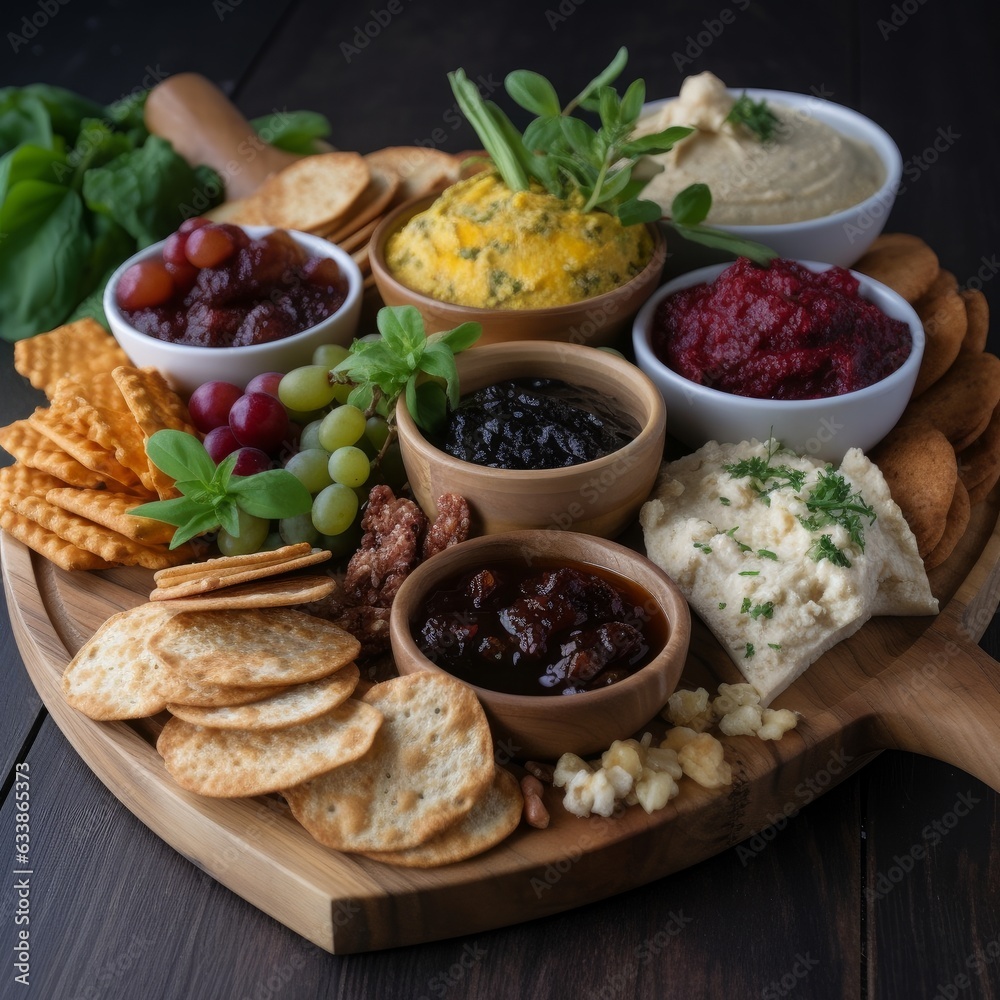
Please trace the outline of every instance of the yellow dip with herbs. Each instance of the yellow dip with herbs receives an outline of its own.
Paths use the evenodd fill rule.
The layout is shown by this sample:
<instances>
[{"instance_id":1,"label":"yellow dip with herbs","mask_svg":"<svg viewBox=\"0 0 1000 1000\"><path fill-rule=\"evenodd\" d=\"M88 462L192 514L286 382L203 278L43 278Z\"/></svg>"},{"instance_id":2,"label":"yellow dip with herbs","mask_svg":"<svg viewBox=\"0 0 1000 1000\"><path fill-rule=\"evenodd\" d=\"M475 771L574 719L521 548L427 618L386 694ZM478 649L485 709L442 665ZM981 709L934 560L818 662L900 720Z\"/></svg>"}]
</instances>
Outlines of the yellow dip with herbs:
<instances>
[{"instance_id":1,"label":"yellow dip with herbs","mask_svg":"<svg viewBox=\"0 0 1000 1000\"><path fill-rule=\"evenodd\" d=\"M439 300L480 308L530 309L570 304L613 289L627 282L644 268L652 254L652 239L645 225L624 227L615 217L602 211L582 212L582 198L560 199L536 187L513 193L493 171L476 174L447 188L427 210L415 216L387 242L386 265L400 283Z\"/></svg>"}]
</instances>

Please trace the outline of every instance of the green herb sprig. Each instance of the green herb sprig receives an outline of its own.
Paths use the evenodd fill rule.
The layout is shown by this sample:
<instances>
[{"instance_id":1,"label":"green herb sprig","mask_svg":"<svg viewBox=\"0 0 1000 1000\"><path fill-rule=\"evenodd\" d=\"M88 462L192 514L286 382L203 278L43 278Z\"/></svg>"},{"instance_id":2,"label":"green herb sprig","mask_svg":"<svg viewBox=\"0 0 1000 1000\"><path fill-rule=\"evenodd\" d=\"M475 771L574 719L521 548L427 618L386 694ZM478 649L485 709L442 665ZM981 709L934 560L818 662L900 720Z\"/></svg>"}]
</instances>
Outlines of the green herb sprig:
<instances>
[{"instance_id":1,"label":"green herb sprig","mask_svg":"<svg viewBox=\"0 0 1000 1000\"><path fill-rule=\"evenodd\" d=\"M536 115L521 134L498 104L485 100L461 67L447 75L460 109L472 126L506 186L513 191L528 190L533 180L556 197L565 198L575 190L584 198L584 211L599 209L617 217L624 226L661 220L663 213L658 203L638 197L655 172L644 170L644 157L667 152L694 129L677 125L646 136L633 136L645 101L645 84L640 78L629 85L622 96L612 85L626 67L628 52L622 46L608 66L563 107L550 80L530 70L515 70L505 78L506 93L522 108ZM665 219L676 231L692 241L747 257L765 265L777 255L767 247L702 224L711 207L711 192L706 184L692 184L672 200L670 217ZM578 109L598 115L598 128L573 113Z\"/></svg>"},{"instance_id":2,"label":"green herb sprig","mask_svg":"<svg viewBox=\"0 0 1000 1000\"><path fill-rule=\"evenodd\" d=\"M747 478L751 479L751 487L765 505L770 506L770 494L787 486L798 492L804 487L807 472L784 465L772 465L773 458L782 450L780 444L771 437L767 444L767 456L753 456L735 463L728 463L723 468L735 479Z\"/></svg>"},{"instance_id":3,"label":"green herb sprig","mask_svg":"<svg viewBox=\"0 0 1000 1000\"><path fill-rule=\"evenodd\" d=\"M334 377L343 382L354 383L347 402L368 413L378 407L392 424L396 401L403 396L408 412L424 431L433 432L445 421L448 405L455 406L460 398L455 354L473 345L482 334L480 323L467 322L452 330L426 335L423 320L418 310L413 306L383 307L375 319L381 338L357 340L352 344L349 356L332 369Z\"/></svg>"},{"instance_id":4,"label":"green herb sprig","mask_svg":"<svg viewBox=\"0 0 1000 1000\"><path fill-rule=\"evenodd\" d=\"M810 512L809 517L800 517L800 521L809 531L817 531L832 525L839 525L846 530L853 544L864 552L864 526L861 520L866 517L871 525L877 518L876 511L851 484L839 473L830 467L819 472L816 483L803 501Z\"/></svg>"},{"instance_id":5,"label":"green herb sprig","mask_svg":"<svg viewBox=\"0 0 1000 1000\"><path fill-rule=\"evenodd\" d=\"M765 100L755 101L744 92L736 101L727 116L725 121L745 127L762 142L766 142L773 138L774 131L780 123L780 119L768 105Z\"/></svg>"},{"instance_id":6,"label":"green herb sprig","mask_svg":"<svg viewBox=\"0 0 1000 1000\"><path fill-rule=\"evenodd\" d=\"M308 512L313 504L309 492L293 474L283 469L270 469L244 477L232 475L237 457L234 453L216 465L198 438L183 431L164 429L154 433L146 443L147 454L156 467L174 480L181 497L142 504L133 510L131 514L165 522L177 526L169 547L173 549L197 535L222 528L232 535L239 536L239 510L252 516L270 519L291 517Z\"/></svg>"}]
</instances>

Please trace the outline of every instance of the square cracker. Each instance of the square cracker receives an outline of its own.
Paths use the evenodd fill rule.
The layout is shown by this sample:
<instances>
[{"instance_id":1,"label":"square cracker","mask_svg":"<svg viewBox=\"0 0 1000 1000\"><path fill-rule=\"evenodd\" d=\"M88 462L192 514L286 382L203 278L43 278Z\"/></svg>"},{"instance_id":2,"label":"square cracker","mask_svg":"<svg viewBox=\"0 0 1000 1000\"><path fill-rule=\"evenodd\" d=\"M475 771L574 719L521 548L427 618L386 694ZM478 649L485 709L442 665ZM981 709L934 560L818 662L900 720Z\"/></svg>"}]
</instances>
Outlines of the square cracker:
<instances>
[{"instance_id":1,"label":"square cracker","mask_svg":"<svg viewBox=\"0 0 1000 1000\"><path fill-rule=\"evenodd\" d=\"M81 375L110 370L118 365L130 363L127 356L109 332L96 320L85 318L58 327L53 330L16 342L14 346L14 364L17 371L28 379L34 387L49 394L59 379L66 375Z\"/></svg>"}]
</instances>

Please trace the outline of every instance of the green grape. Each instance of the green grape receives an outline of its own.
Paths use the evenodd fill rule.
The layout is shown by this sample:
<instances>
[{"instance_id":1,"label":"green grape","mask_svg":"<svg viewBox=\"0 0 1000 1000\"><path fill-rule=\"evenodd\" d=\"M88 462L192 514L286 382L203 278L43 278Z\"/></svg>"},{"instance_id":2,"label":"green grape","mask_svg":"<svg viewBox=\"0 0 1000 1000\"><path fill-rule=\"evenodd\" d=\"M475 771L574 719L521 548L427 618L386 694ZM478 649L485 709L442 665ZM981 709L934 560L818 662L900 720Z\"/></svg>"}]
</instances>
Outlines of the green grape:
<instances>
[{"instance_id":1,"label":"green grape","mask_svg":"<svg viewBox=\"0 0 1000 1000\"><path fill-rule=\"evenodd\" d=\"M329 370L333 368L349 356L349 349L341 345L333 344L324 344L316 348L312 357L312 363L315 365L321 365Z\"/></svg>"},{"instance_id":2,"label":"green grape","mask_svg":"<svg viewBox=\"0 0 1000 1000\"><path fill-rule=\"evenodd\" d=\"M333 387L335 401L339 404L346 404L350 395L354 388L354 385L349 383L335 383Z\"/></svg>"},{"instance_id":3,"label":"green grape","mask_svg":"<svg viewBox=\"0 0 1000 1000\"><path fill-rule=\"evenodd\" d=\"M318 447L304 449L291 456L285 464L284 468L298 478L311 494L315 494L330 484L333 480L328 470L330 454L324 449Z\"/></svg>"},{"instance_id":4,"label":"green grape","mask_svg":"<svg viewBox=\"0 0 1000 1000\"><path fill-rule=\"evenodd\" d=\"M319 441L319 430L322 420L321 418L310 421L302 429L299 441L299 449L304 450L318 448L322 447Z\"/></svg>"},{"instance_id":5,"label":"green grape","mask_svg":"<svg viewBox=\"0 0 1000 1000\"><path fill-rule=\"evenodd\" d=\"M353 489L338 483L334 483L320 492L314 499L311 516L313 524L318 533L325 535L338 535L351 527L358 510L358 499Z\"/></svg>"},{"instance_id":6,"label":"green grape","mask_svg":"<svg viewBox=\"0 0 1000 1000\"><path fill-rule=\"evenodd\" d=\"M366 423L364 413L356 407L349 405L342 405L333 409L323 418L318 434L320 445L331 453L342 447L355 444L364 432Z\"/></svg>"},{"instance_id":7,"label":"green grape","mask_svg":"<svg viewBox=\"0 0 1000 1000\"><path fill-rule=\"evenodd\" d=\"M330 381L328 368L321 365L309 365L293 369L283 376L278 386L278 397L288 409L304 413L320 409L330 404L334 398L334 388Z\"/></svg>"},{"instance_id":8,"label":"green grape","mask_svg":"<svg viewBox=\"0 0 1000 1000\"><path fill-rule=\"evenodd\" d=\"M217 536L217 545L223 556L241 555L256 552L263 546L268 535L271 523L269 519L257 517L246 513L242 510L238 510L238 519L239 531L238 535L231 535L224 529L220 529Z\"/></svg>"},{"instance_id":9,"label":"green grape","mask_svg":"<svg viewBox=\"0 0 1000 1000\"><path fill-rule=\"evenodd\" d=\"M363 534L358 520L355 520L348 529L337 535L320 535L319 545L331 552L334 559L344 559L350 557L357 550L360 545Z\"/></svg>"},{"instance_id":10,"label":"green grape","mask_svg":"<svg viewBox=\"0 0 1000 1000\"><path fill-rule=\"evenodd\" d=\"M331 479L335 482L353 488L359 487L365 483L369 477L370 471L370 460L363 450L354 446L345 446L337 449L330 455L328 463L328 472Z\"/></svg>"},{"instance_id":11,"label":"green grape","mask_svg":"<svg viewBox=\"0 0 1000 1000\"><path fill-rule=\"evenodd\" d=\"M281 536L279 530L272 530L265 539L264 543L260 546L260 551L273 551L284 546L286 544L284 540Z\"/></svg>"},{"instance_id":12,"label":"green grape","mask_svg":"<svg viewBox=\"0 0 1000 1000\"><path fill-rule=\"evenodd\" d=\"M390 433L388 424L385 418L379 415L373 415L366 420L365 436L371 443L377 451L382 448Z\"/></svg>"},{"instance_id":13,"label":"green grape","mask_svg":"<svg viewBox=\"0 0 1000 1000\"><path fill-rule=\"evenodd\" d=\"M285 544L293 544L305 541L315 545L319 537L319 532L312 522L309 512L289 518L280 519L279 524L279 532Z\"/></svg>"}]
</instances>

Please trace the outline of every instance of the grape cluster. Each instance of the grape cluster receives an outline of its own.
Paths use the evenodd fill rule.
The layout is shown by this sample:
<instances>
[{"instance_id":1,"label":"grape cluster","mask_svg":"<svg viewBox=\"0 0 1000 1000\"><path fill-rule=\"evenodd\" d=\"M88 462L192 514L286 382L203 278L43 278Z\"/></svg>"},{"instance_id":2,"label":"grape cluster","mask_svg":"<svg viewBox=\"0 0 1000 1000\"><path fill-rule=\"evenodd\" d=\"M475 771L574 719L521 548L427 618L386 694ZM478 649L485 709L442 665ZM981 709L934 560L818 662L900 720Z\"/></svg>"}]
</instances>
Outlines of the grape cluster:
<instances>
[{"instance_id":1,"label":"grape cluster","mask_svg":"<svg viewBox=\"0 0 1000 1000\"><path fill-rule=\"evenodd\" d=\"M352 385L331 381L330 370L348 355L348 350L335 344L318 347L310 364L288 371L258 374L245 388L221 380L204 383L192 393L188 405L193 424L204 436L204 446L215 463L236 452L235 475L248 475L281 465L300 480L314 499L309 513L272 522L240 512L240 529L238 537L220 529L217 546L225 554L240 554L304 541L330 550L336 558L349 556L361 541L361 511L373 484L386 483L397 489L405 482L405 471L385 413L367 414L347 401Z\"/></svg>"}]
</instances>

